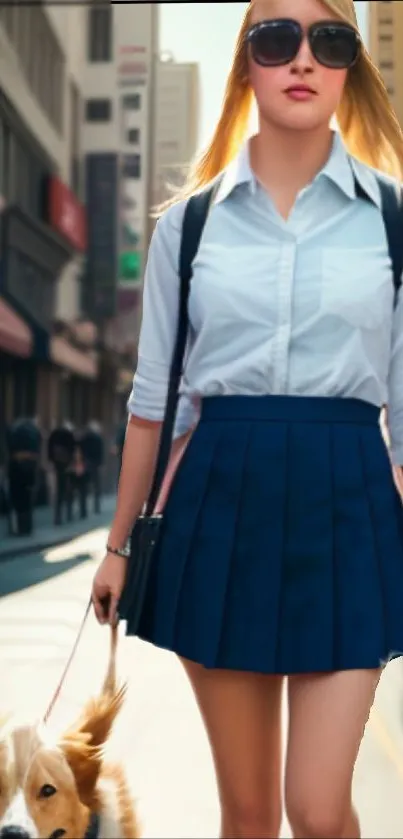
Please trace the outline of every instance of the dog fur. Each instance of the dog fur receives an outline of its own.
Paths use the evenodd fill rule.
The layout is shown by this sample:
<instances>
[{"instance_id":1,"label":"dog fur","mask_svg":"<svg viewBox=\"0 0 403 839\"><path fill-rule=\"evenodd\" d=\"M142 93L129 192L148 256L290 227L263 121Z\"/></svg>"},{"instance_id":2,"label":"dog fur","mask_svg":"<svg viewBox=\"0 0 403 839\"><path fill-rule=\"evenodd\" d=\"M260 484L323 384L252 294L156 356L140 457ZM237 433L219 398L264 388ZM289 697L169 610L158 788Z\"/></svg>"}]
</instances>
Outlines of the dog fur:
<instances>
[{"instance_id":1,"label":"dog fur","mask_svg":"<svg viewBox=\"0 0 403 839\"><path fill-rule=\"evenodd\" d=\"M0 838L6 836L11 825L14 829L13 836L18 839L17 828L25 839L85 839L91 818L95 813L99 818L98 839L137 839L140 835L134 807L122 767L105 762L104 750L116 718L123 704L126 688L116 686L115 669L117 638L117 628L111 631L111 647L109 665L103 688L99 696L88 702L76 723L59 737L55 737L47 726L42 724L19 724L11 718L0 720Z\"/></svg>"}]
</instances>

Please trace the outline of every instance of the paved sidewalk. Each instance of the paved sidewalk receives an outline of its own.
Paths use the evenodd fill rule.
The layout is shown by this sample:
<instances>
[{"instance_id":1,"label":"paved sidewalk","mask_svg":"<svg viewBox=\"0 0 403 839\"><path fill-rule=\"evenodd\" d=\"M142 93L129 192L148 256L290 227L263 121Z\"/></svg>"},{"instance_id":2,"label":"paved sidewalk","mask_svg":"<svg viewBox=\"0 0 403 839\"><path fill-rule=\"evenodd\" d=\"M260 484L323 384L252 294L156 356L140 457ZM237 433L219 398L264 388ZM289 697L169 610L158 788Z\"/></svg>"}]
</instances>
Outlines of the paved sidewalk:
<instances>
[{"instance_id":1,"label":"paved sidewalk","mask_svg":"<svg viewBox=\"0 0 403 839\"><path fill-rule=\"evenodd\" d=\"M113 515L116 501L116 494L104 496L101 500L101 514L94 514L90 506L88 518L84 519L79 519L77 513L73 522L56 527L53 523L53 510L50 506L36 509L34 515L34 534L25 537L9 536L6 517L0 517L0 562L21 555L37 551L41 551L67 542L89 531L102 527L107 527Z\"/></svg>"},{"instance_id":2,"label":"paved sidewalk","mask_svg":"<svg viewBox=\"0 0 403 839\"><path fill-rule=\"evenodd\" d=\"M175 656L136 639L123 637L122 626L118 655L118 680L128 681L128 695L107 749L108 757L123 763L143 826L142 836L148 839L202 839L219 836L218 797L211 755L199 712L184 672ZM100 528L58 548L19 558L0 565L0 640L1 695L0 712L11 710L34 719L43 713L54 691L72 648L85 608L93 576L102 553L107 531ZM362 836L366 839L403 839L403 777L402 742L403 672L401 662L395 660L386 669L364 737L354 776L354 798L362 823ZM108 656L109 630L98 625L91 614L51 720L56 732L65 731L78 717L87 698L98 692L103 680ZM290 839L290 828L284 818L281 839ZM284 742L287 730L287 705L283 702Z\"/></svg>"}]
</instances>

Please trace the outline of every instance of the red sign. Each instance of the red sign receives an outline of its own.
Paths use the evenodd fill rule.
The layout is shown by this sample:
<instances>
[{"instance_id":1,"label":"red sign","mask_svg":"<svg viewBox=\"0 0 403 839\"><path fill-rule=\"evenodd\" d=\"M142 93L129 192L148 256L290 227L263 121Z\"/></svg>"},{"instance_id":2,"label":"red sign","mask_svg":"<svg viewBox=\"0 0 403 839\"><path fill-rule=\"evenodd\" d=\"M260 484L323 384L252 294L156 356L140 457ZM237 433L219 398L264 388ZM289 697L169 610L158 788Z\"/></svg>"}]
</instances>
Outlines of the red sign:
<instances>
[{"instance_id":1,"label":"red sign","mask_svg":"<svg viewBox=\"0 0 403 839\"><path fill-rule=\"evenodd\" d=\"M147 74L147 64L144 62L140 62L126 61L119 64L118 70L120 74Z\"/></svg>"},{"instance_id":2,"label":"red sign","mask_svg":"<svg viewBox=\"0 0 403 839\"><path fill-rule=\"evenodd\" d=\"M78 200L69 188L58 178L51 177L49 185L48 203L49 211L49 219L51 226L64 236L75 249L81 252L85 252L87 247L87 229L85 208Z\"/></svg>"},{"instance_id":3,"label":"red sign","mask_svg":"<svg viewBox=\"0 0 403 839\"><path fill-rule=\"evenodd\" d=\"M144 46L122 46L118 49L120 54L124 54L145 53L146 51L146 47Z\"/></svg>"}]
</instances>

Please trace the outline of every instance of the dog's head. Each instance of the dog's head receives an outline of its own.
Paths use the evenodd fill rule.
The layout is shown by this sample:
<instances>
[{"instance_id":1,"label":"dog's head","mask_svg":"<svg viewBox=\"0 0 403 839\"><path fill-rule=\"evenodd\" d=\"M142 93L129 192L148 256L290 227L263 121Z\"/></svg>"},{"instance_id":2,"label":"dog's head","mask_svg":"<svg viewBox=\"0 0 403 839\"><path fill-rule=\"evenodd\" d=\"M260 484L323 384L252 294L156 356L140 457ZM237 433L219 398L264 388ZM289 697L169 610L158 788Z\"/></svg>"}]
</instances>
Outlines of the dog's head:
<instances>
[{"instance_id":1,"label":"dog's head","mask_svg":"<svg viewBox=\"0 0 403 839\"><path fill-rule=\"evenodd\" d=\"M100 697L89 702L78 722L60 737L53 740L50 732L41 725L18 725L9 720L0 724L0 839L80 839L86 835L92 814L100 811L97 784L102 768L104 747L109 737L113 723L123 702L124 693L124 689L103 692Z\"/></svg>"}]
</instances>

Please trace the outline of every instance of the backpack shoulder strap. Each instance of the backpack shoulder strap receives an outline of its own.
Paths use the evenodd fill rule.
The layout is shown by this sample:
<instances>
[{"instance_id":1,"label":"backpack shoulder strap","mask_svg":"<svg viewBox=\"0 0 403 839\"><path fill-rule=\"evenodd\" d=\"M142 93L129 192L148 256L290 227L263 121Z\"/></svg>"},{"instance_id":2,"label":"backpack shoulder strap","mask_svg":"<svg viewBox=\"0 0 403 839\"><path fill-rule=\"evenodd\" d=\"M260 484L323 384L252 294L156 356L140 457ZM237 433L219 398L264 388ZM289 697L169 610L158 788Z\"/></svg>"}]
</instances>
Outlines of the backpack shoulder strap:
<instances>
[{"instance_id":1,"label":"backpack shoulder strap","mask_svg":"<svg viewBox=\"0 0 403 839\"><path fill-rule=\"evenodd\" d=\"M177 331L170 370L166 403L157 459L152 485L145 509L145 515L152 515L160 493L164 476L168 465L172 444L176 414L179 400L179 391L185 354L188 331L188 302L192 272L192 264L198 249L210 206L218 182L209 188L193 196L187 201L182 226L179 260L179 309Z\"/></svg>"},{"instance_id":2,"label":"backpack shoulder strap","mask_svg":"<svg viewBox=\"0 0 403 839\"><path fill-rule=\"evenodd\" d=\"M403 263L403 197L402 189L397 190L395 185L380 176L376 176L379 185L382 203L382 214L388 242L389 252L392 264L394 286L396 299L402 281Z\"/></svg>"},{"instance_id":3,"label":"backpack shoulder strap","mask_svg":"<svg viewBox=\"0 0 403 839\"><path fill-rule=\"evenodd\" d=\"M185 210L182 227L181 241L179 259L179 272L181 280L185 278L188 285L191 279L193 261L196 256L207 217L217 187L217 183L205 190L189 198Z\"/></svg>"},{"instance_id":4,"label":"backpack shoulder strap","mask_svg":"<svg viewBox=\"0 0 403 839\"><path fill-rule=\"evenodd\" d=\"M388 244L389 253L392 265L393 281L395 292L395 305L397 301L397 295L402 282L403 262L403 193L402 188L396 188L395 184L380 174L375 175L380 190L383 220ZM367 201L370 200L367 194L354 173L356 195Z\"/></svg>"}]
</instances>

